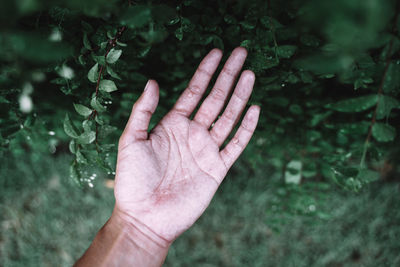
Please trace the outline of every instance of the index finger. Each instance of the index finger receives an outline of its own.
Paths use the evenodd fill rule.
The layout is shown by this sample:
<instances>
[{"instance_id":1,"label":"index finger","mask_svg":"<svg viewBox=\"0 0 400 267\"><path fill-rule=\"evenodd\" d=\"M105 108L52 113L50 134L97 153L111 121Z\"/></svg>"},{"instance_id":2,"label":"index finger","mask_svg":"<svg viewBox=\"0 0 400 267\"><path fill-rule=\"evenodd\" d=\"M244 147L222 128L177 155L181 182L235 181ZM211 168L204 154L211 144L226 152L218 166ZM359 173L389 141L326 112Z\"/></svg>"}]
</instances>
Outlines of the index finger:
<instances>
[{"instance_id":1,"label":"index finger","mask_svg":"<svg viewBox=\"0 0 400 267\"><path fill-rule=\"evenodd\" d=\"M207 54L200 64L192 78L188 86L181 95L175 104L172 110L181 114L187 117L189 117L198 104L207 88L210 81L214 73L217 68L222 57L222 51L218 49L213 49Z\"/></svg>"}]
</instances>

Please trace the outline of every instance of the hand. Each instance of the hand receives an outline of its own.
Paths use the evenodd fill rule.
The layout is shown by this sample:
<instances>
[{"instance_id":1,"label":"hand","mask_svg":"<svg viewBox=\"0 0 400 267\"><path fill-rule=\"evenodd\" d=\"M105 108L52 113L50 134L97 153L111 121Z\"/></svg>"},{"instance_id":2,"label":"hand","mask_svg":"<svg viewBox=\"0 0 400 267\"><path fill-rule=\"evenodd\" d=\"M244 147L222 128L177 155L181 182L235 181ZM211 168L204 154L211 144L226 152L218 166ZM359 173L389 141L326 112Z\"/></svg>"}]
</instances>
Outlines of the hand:
<instances>
[{"instance_id":1,"label":"hand","mask_svg":"<svg viewBox=\"0 0 400 267\"><path fill-rule=\"evenodd\" d=\"M239 119L251 94L255 79L254 73L248 70L242 72L227 106L222 115L218 118L245 60L247 53L244 48L239 47L234 50L219 75L211 92L203 102L194 117L190 117L203 95L222 57L222 52L215 48L203 59L190 82L172 109L148 135L147 131L150 119L158 104L159 90L156 81L149 80L142 95L134 105L128 122L119 142L119 149L117 165L115 190L116 204L115 213L153 239L163 242L170 243L193 224L204 211L230 168L247 145L257 125L260 110L258 106L250 106L238 130L232 140L221 150L222 145Z\"/></svg>"}]
</instances>

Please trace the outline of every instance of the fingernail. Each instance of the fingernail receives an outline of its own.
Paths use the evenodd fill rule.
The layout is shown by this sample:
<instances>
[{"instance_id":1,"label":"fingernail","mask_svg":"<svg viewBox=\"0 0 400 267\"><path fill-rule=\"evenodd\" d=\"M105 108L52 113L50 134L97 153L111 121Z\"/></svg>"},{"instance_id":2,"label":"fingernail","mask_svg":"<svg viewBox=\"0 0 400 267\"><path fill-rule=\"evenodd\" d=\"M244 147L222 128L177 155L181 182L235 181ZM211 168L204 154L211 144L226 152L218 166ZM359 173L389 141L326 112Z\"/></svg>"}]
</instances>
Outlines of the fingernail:
<instances>
[{"instance_id":1,"label":"fingernail","mask_svg":"<svg viewBox=\"0 0 400 267\"><path fill-rule=\"evenodd\" d=\"M150 80L147 81L149 82L147 82L145 87L144 90L145 92L147 90L150 82Z\"/></svg>"}]
</instances>

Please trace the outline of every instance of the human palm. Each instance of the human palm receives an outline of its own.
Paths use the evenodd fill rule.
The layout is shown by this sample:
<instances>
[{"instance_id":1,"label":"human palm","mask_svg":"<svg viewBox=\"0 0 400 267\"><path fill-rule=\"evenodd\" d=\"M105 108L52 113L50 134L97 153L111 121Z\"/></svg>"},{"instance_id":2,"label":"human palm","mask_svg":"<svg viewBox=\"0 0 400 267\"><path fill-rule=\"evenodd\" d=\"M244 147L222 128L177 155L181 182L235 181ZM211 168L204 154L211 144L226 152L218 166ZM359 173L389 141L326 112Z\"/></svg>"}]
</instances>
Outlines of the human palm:
<instances>
[{"instance_id":1,"label":"human palm","mask_svg":"<svg viewBox=\"0 0 400 267\"><path fill-rule=\"evenodd\" d=\"M149 231L168 242L172 241L195 222L205 210L229 169L248 143L257 124L260 109L256 106L250 107L233 139L221 150L220 148L237 122L250 96L254 82L254 74L250 71L243 71L230 100L222 115L217 119L241 69L247 54L245 49L237 48L232 52L209 95L203 102L193 119L189 117L196 107L220 61L222 53L215 48L204 58L189 84L173 108L158 124L149 135L147 132L148 124L158 102L158 87L156 82L150 79L144 92L134 106L129 120L119 143L119 148L115 191L116 201L116 209L131 223L144 232Z\"/></svg>"}]
</instances>

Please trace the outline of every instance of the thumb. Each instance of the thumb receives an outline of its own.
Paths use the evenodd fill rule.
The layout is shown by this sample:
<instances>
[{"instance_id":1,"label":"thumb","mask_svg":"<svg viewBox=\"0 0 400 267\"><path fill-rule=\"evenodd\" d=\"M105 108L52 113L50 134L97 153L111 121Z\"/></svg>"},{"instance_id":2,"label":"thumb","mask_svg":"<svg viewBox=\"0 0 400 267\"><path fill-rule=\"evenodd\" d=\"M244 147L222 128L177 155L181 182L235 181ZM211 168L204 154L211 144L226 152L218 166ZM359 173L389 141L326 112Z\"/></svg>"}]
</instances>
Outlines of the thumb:
<instances>
[{"instance_id":1,"label":"thumb","mask_svg":"<svg viewBox=\"0 0 400 267\"><path fill-rule=\"evenodd\" d=\"M149 80L146 85L144 91L140 97L133 106L131 114L127 124L121 137L119 145L120 147L135 141L141 140L145 140L149 137L147 131L151 117L155 110L158 104L159 96L159 90L157 82L154 80Z\"/></svg>"}]
</instances>

